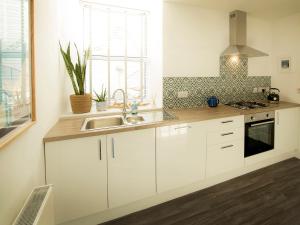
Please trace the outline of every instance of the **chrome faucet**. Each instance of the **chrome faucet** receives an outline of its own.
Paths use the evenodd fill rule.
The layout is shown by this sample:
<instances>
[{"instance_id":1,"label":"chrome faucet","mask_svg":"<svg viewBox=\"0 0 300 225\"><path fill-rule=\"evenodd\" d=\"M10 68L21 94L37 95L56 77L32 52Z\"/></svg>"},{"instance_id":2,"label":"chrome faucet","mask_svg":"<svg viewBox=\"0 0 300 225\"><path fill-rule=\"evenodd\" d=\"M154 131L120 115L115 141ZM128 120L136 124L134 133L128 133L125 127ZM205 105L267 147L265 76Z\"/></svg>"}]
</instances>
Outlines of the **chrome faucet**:
<instances>
[{"instance_id":1,"label":"chrome faucet","mask_svg":"<svg viewBox=\"0 0 300 225\"><path fill-rule=\"evenodd\" d=\"M123 97L123 108L122 113L124 118L126 118L126 113L127 115L126 108L127 103L126 98L126 94L124 90L122 89L118 89L114 91L112 98L115 99L115 97L116 93L120 91L122 93Z\"/></svg>"}]
</instances>

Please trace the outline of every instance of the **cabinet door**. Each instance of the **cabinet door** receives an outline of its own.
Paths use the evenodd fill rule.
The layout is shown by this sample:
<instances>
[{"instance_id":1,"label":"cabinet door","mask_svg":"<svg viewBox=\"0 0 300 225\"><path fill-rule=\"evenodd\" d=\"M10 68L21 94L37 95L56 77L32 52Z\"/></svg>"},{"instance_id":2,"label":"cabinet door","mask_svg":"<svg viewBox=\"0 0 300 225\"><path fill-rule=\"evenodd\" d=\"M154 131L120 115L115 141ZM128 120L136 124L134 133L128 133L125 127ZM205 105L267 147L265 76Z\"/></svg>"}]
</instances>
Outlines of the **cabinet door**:
<instances>
[{"instance_id":1,"label":"cabinet door","mask_svg":"<svg viewBox=\"0 0 300 225\"><path fill-rule=\"evenodd\" d=\"M196 182L204 178L205 174L206 143L205 127L205 123L194 123L190 124L182 124L157 128L157 184L158 192L161 192L187 185L191 183Z\"/></svg>"},{"instance_id":2,"label":"cabinet door","mask_svg":"<svg viewBox=\"0 0 300 225\"><path fill-rule=\"evenodd\" d=\"M229 141L231 142L217 144L208 148L207 151L207 164L206 173L207 177L211 177L237 169L242 168L244 165L244 142L242 138L241 140Z\"/></svg>"},{"instance_id":3,"label":"cabinet door","mask_svg":"<svg viewBox=\"0 0 300 225\"><path fill-rule=\"evenodd\" d=\"M46 143L45 149L46 157L46 174L47 184L54 184L54 192L55 214L56 224L85 216L107 209L107 172L106 149L106 139L105 135L100 137L92 137L53 142Z\"/></svg>"},{"instance_id":4,"label":"cabinet door","mask_svg":"<svg viewBox=\"0 0 300 225\"><path fill-rule=\"evenodd\" d=\"M275 136L275 149L280 153L290 152L295 150L298 149L299 129L299 122L300 112L299 108L291 108L289 109L277 110L275 116L276 114Z\"/></svg>"},{"instance_id":5,"label":"cabinet door","mask_svg":"<svg viewBox=\"0 0 300 225\"><path fill-rule=\"evenodd\" d=\"M156 191L155 180L155 129L145 129L136 131L113 134L108 136L108 189L109 207L112 208L154 195Z\"/></svg>"}]
</instances>

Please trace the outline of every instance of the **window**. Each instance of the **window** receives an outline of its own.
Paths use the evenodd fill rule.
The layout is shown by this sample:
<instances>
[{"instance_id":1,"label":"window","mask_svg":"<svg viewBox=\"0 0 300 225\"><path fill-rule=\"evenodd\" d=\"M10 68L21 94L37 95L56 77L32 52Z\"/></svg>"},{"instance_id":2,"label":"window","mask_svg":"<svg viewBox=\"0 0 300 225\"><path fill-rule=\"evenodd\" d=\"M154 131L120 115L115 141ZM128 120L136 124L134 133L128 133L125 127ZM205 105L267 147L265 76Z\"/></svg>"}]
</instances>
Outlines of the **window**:
<instances>
[{"instance_id":1,"label":"window","mask_svg":"<svg viewBox=\"0 0 300 225\"><path fill-rule=\"evenodd\" d=\"M107 88L109 100L116 89L124 89L128 97L129 101L134 99L139 101L143 101L149 98L148 93L148 80L149 60L147 56L147 12L145 11L116 7L106 6L98 4L89 4L83 6L84 20L84 48L91 47L91 59L88 67L87 88L90 92L98 91L103 87Z\"/></svg>"},{"instance_id":2,"label":"window","mask_svg":"<svg viewBox=\"0 0 300 225\"><path fill-rule=\"evenodd\" d=\"M32 48L31 37L30 33L32 28L32 17L33 1L27 0L2 0L0 3L0 139L0 147L4 145L8 136L19 128L28 121L35 120L34 111L34 100L32 91L33 83L33 75L31 69L32 60L33 58L31 54Z\"/></svg>"}]
</instances>

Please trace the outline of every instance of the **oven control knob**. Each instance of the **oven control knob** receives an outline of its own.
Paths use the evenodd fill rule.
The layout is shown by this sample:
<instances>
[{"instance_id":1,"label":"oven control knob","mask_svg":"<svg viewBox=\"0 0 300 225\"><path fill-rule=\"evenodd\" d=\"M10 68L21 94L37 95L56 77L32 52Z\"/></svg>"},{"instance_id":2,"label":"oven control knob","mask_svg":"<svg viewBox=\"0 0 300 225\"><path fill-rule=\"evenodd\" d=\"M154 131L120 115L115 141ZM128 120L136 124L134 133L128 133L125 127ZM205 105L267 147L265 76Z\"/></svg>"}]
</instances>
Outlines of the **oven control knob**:
<instances>
[{"instance_id":1,"label":"oven control knob","mask_svg":"<svg viewBox=\"0 0 300 225\"><path fill-rule=\"evenodd\" d=\"M256 118L252 116L251 117L250 119L253 120Z\"/></svg>"},{"instance_id":2,"label":"oven control knob","mask_svg":"<svg viewBox=\"0 0 300 225\"><path fill-rule=\"evenodd\" d=\"M267 119L269 116L269 114L266 114Z\"/></svg>"}]
</instances>

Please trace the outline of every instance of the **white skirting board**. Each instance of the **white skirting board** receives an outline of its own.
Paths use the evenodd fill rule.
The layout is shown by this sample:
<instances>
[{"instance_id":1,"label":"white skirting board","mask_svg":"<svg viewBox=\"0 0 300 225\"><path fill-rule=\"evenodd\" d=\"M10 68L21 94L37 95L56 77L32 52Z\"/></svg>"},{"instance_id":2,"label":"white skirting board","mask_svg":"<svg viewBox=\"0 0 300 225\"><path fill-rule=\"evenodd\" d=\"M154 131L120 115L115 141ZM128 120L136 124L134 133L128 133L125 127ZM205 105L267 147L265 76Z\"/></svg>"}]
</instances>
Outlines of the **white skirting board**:
<instances>
[{"instance_id":1,"label":"white skirting board","mask_svg":"<svg viewBox=\"0 0 300 225\"><path fill-rule=\"evenodd\" d=\"M280 155L274 155L273 157L266 159L262 158L261 162L255 158L255 162L251 163L245 163L245 167L240 169L211 178L206 179L202 181L192 184L188 186L184 187L158 194L149 198L134 202L124 206L112 209L109 209L105 211L65 223L59 225L95 225L114 219L145 209L176 198L192 193L223 182L237 177L259 169L263 168L278 162L291 158L296 157L300 159L300 152L291 152Z\"/></svg>"}]
</instances>

